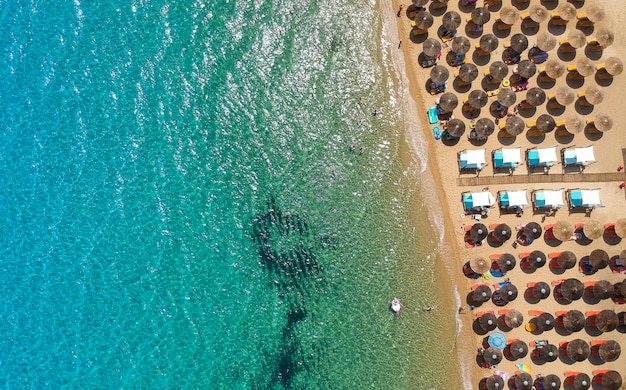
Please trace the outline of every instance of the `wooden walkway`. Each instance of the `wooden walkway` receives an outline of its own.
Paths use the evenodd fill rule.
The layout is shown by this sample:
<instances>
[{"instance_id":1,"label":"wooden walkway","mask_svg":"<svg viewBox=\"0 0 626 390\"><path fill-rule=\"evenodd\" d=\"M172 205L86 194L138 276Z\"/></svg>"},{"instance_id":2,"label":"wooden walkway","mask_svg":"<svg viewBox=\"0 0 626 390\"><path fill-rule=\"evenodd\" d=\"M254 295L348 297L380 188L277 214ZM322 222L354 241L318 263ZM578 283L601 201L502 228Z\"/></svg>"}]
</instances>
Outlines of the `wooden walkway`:
<instances>
[{"instance_id":1,"label":"wooden walkway","mask_svg":"<svg viewBox=\"0 0 626 390\"><path fill-rule=\"evenodd\" d=\"M471 186L482 186L512 184L539 183L571 183L588 182L592 183L597 182L619 182L626 181L626 172L612 172L610 173L551 174L511 175L483 176L461 177L457 178L457 185L462 187Z\"/></svg>"}]
</instances>

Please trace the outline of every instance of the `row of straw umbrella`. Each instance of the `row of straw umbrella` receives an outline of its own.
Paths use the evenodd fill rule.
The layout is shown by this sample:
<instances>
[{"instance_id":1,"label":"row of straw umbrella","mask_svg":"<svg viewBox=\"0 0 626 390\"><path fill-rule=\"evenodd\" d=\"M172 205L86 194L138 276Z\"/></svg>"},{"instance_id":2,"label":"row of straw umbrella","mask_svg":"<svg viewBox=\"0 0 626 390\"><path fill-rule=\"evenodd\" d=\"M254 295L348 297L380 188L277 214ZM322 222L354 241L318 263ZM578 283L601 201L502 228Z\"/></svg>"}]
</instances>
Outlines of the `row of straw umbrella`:
<instances>
[{"instance_id":1,"label":"row of straw umbrella","mask_svg":"<svg viewBox=\"0 0 626 390\"><path fill-rule=\"evenodd\" d=\"M594 374L594 380L592 381L591 377L584 373L574 372L564 380L566 384L575 390L585 390L590 388L593 383L599 383L607 390L618 390L622 385L622 378L620 373L614 370L601 370ZM514 388L522 390L529 390L535 388L539 388L548 390L561 388L562 382L558 375L550 374L543 376L539 375L533 380L532 376L526 372L519 372L512 377L510 383ZM500 390L505 388L505 380L500 376L495 374L481 380L482 388L489 390Z\"/></svg>"},{"instance_id":2,"label":"row of straw umbrella","mask_svg":"<svg viewBox=\"0 0 626 390\"><path fill-rule=\"evenodd\" d=\"M516 264L516 259L511 253L505 253L499 255L497 259L493 261L481 256L474 257L469 261L469 265L474 273L481 275L489 271L496 264L500 270L507 272L513 269ZM605 268L610 264L610 256L604 249L593 249L588 256L581 257L581 262L591 267L592 273ZM560 269L572 269L577 263L577 257L573 252L569 251L550 253L550 258L553 262L553 266ZM542 250L534 250L522 259L525 268L539 268L544 266L547 261L547 256ZM622 250L618 256L619 259L622 263L626 263L626 250Z\"/></svg>"},{"instance_id":3,"label":"row of straw umbrella","mask_svg":"<svg viewBox=\"0 0 626 390\"><path fill-rule=\"evenodd\" d=\"M626 281L614 284L607 280L598 280L592 282L589 290L591 295L595 298L601 300L617 297L626 298ZM583 283L576 279L571 278L558 284L555 288L555 295L569 301L580 300L585 292L585 287ZM528 284L526 295L541 300L549 297L551 292L550 286L546 283L541 281ZM473 288L471 299L477 304L487 302L492 296L492 292L488 285L478 285ZM508 302L514 300L518 294L517 288L512 284L506 284L497 291L501 298Z\"/></svg>"},{"instance_id":4,"label":"row of straw umbrella","mask_svg":"<svg viewBox=\"0 0 626 390\"><path fill-rule=\"evenodd\" d=\"M543 332L559 327L573 333L581 331L586 327L591 327L599 330L604 333L610 332L616 329L619 325L623 323L626 312L616 313L615 311L607 309L599 311L592 311L585 314L579 310L574 309L564 312L557 312L555 316L547 312L542 313L536 316L529 321L538 329ZM487 332L494 330L499 325L507 329L514 329L524 324L524 317L522 313L515 309L507 309L499 318L491 311L478 312L476 320L481 329Z\"/></svg>"},{"instance_id":5,"label":"row of straw umbrella","mask_svg":"<svg viewBox=\"0 0 626 390\"><path fill-rule=\"evenodd\" d=\"M578 227L566 220L560 220L553 224L546 225L545 232L548 238L554 238L561 241L568 241L577 229L581 229L582 233L587 239L594 240L601 238L605 233L610 233L622 238L626 238L626 218L620 218L613 224L604 225L599 221L595 219L590 219L581 224L583 227ZM544 230L538 222L531 221L518 227L525 236L534 239L539 239L544 232ZM468 233L471 241L480 241L485 239L490 234L488 227L482 223L478 222L471 226ZM504 223L500 223L495 226L491 232L492 236L498 241L503 242L507 241L512 235L512 231L511 227Z\"/></svg>"}]
</instances>

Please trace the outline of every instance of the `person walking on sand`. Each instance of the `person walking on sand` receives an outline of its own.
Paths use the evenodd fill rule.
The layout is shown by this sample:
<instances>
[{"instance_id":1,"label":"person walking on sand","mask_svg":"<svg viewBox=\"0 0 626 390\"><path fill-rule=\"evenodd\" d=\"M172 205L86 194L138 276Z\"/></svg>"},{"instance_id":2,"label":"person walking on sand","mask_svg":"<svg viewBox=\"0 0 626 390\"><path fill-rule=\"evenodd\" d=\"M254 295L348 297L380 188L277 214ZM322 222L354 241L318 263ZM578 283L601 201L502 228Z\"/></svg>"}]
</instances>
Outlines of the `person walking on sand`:
<instances>
[{"instance_id":1,"label":"person walking on sand","mask_svg":"<svg viewBox=\"0 0 626 390\"><path fill-rule=\"evenodd\" d=\"M397 13L397 17L400 17L404 6L403 4L400 4L399 9Z\"/></svg>"},{"instance_id":2,"label":"person walking on sand","mask_svg":"<svg viewBox=\"0 0 626 390\"><path fill-rule=\"evenodd\" d=\"M402 40L399 40L398 47L399 50L401 48Z\"/></svg>"}]
</instances>

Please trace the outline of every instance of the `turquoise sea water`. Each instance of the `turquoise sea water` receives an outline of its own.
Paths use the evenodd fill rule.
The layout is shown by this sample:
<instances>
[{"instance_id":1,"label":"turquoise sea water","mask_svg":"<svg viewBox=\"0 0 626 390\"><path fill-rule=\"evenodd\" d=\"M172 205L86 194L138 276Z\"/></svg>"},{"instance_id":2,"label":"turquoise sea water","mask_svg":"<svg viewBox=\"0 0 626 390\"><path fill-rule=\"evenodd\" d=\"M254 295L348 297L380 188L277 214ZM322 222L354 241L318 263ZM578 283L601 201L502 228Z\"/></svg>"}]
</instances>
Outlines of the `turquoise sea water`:
<instances>
[{"instance_id":1,"label":"turquoise sea water","mask_svg":"<svg viewBox=\"0 0 626 390\"><path fill-rule=\"evenodd\" d=\"M442 310L426 314L421 308L439 301L433 266L438 240L426 220L422 225L412 222L428 214L419 201L418 174L401 163L403 117L394 74L382 29L380 3L352 1L164 1L50 2L17 0L0 5L1 72L0 217L0 382L7 388L228 388L257 389L442 388L453 380L456 359L444 325L455 322ZM398 318L389 312L389 301L396 295L406 303ZM365 148L363 153L349 151L352 143Z\"/></svg>"}]
</instances>

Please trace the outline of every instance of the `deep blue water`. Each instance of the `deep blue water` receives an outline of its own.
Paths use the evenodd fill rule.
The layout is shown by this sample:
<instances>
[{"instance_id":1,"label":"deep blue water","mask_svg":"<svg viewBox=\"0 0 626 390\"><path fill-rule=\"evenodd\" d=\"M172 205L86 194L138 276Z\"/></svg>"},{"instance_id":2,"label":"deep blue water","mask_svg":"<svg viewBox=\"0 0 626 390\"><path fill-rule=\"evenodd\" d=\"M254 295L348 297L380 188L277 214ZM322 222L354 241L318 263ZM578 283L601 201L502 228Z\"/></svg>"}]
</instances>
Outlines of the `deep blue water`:
<instances>
[{"instance_id":1,"label":"deep blue water","mask_svg":"<svg viewBox=\"0 0 626 390\"><path fill-rule=\"evenodd\" d=\"M420 347L438 335L437 316L426 317L420 307L432 301L432 238L412 225L410 215L424 211L409 202L416 194L415 176L400 163L400 107L380 34L381 18L375 3L316 1L164 1L50 2L17 0L0 3L1 74L0 213L0 382L7 388L432 388L448 380L439 372L454 358L444 343L445 356L433 356L436 346ZM398 294L406 301L405 314L395 318L388 310L389 299ZM349 151L352 143L364 147L363 153Z\"/></svg>"}]
</instances>

